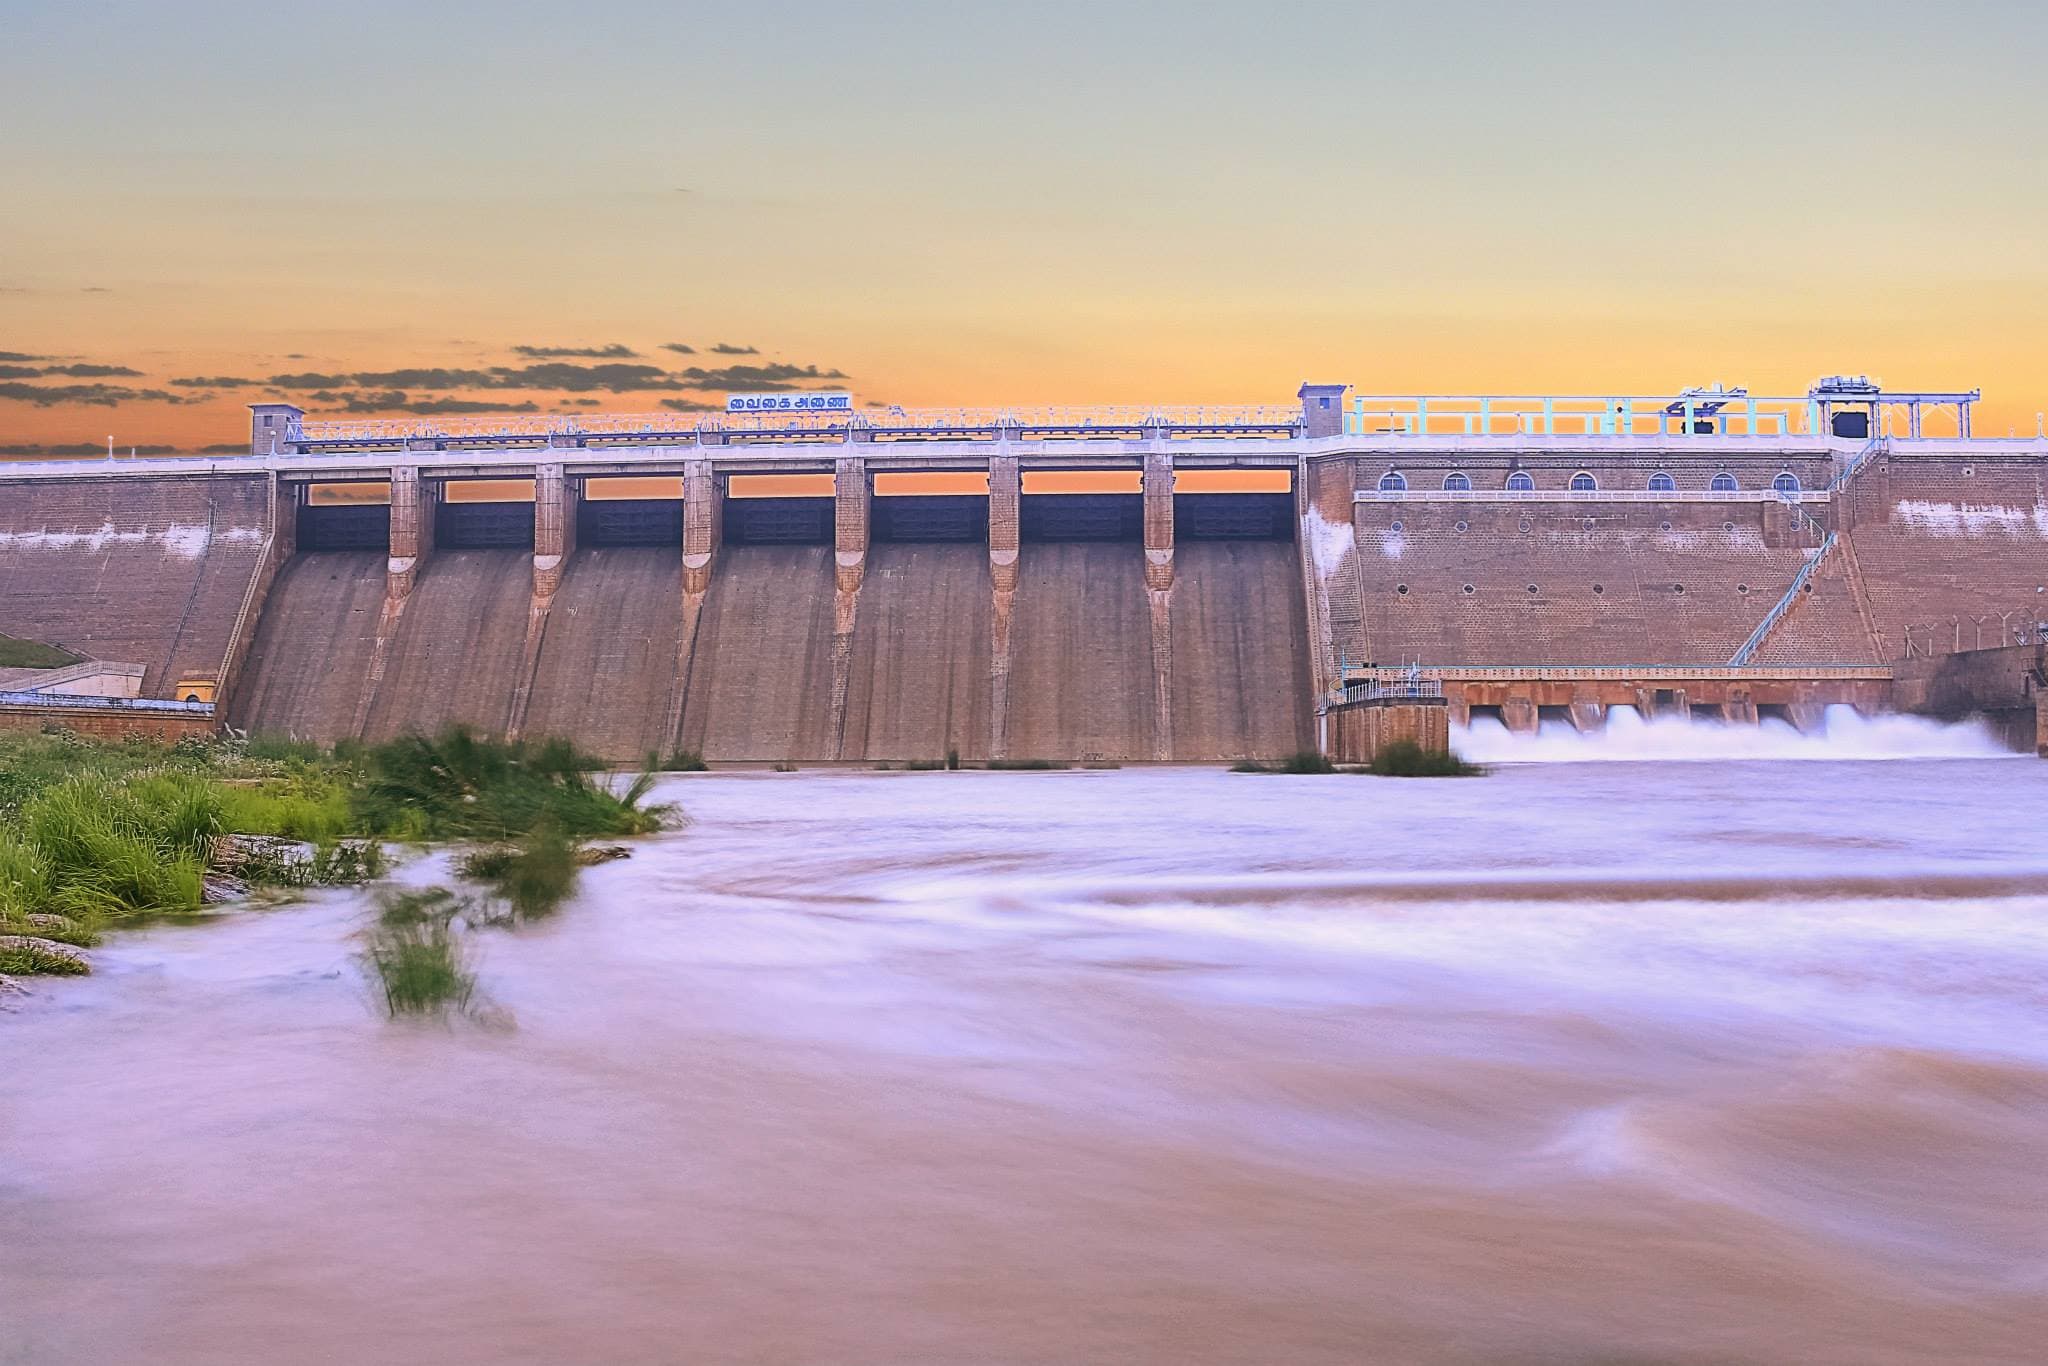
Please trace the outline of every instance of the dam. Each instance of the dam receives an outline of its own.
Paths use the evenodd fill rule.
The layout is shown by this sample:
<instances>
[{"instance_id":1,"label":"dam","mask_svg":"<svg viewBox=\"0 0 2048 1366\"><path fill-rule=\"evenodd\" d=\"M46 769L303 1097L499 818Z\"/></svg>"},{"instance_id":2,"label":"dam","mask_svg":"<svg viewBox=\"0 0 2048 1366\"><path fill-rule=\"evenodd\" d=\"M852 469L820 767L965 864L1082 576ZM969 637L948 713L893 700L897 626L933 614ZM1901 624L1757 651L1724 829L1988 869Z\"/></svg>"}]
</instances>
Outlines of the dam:
<instances>
[{"instance_id":1,"label":"dam","mask_svg":"<svg viewBox=\"0 0 2048 1366\"><path fill-rule=\"evenodd\" d=\"M2048 746L2041 701L2048 620L2048 441L1983 438L1971 431L1975 393L1896 392L1839 376L1785 399L1712 388L1659 397L1377 396L1305 383L1292 403L1235 407L891 410L319 420L286 403L253 404L246 457L49 462L0 472L0 632L86 660L94 685L31 669L0 673L0 719L15 725L98 706L108 728L167 734L220 727L332 743L466 724L494 734L565 736L612 762L688 752L713 763L1218 762L1329 748L1345 707L1405 690L1442 697L1454 725L1485 715L1519 731L1550 722L1598 728L1610 709L1815 727L1830 705L1877 712L1932 696L1991 715L2016 748ZM1900 685L1933 658L1981 651L1996 665L1949 672L1977 690Z\"/></svg>"}]
</instances>

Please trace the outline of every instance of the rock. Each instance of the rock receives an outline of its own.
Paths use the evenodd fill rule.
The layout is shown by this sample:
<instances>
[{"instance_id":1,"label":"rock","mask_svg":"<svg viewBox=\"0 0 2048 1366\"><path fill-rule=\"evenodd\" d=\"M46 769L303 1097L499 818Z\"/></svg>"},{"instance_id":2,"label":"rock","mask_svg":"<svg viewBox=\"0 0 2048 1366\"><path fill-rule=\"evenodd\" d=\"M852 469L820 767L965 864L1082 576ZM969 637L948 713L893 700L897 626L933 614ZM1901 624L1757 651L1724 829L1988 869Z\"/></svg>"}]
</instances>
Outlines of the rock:
<instances>
[{"instance_id":1,"label":"rock","mask_svg":"<svg viewBox=\"0 0 2048 1366\"><path fill-rule=\"evenodd\" d=\"M209 862L211 866L229 872L235 872L252 863L269 868L279 868L294 865L310 865L316 857L316 847L308 842L279 837L241 834L228 834L216 838Z\"/></svg>"},{"instance_id":2,"label":"rock","mask_svg":"<svg viewBox=\"0 0 2048 1366\"><path fill-rule=\"evenodd\" d=\"M91 972L90 962L82 952L70 946L41 938L18 935L0 935L0 961L7 961L17 971L70 975L82 975Z\"/></svg>"},{"instance_id":3,"label":"rock","mask_svg":"<svg viewBox=\"0 0 2048 1366\"><path fill-rule=\"evenodd\" d=\"M222 872L209 870L203 875L201 904L214 904L245 899L249 893L249 884L241 879Z\"/></svg>"},{"instance_id":4,"label":"rock","mask_svg":"<svg viewBox=\"0 0 2048 1366\"><path fill-rule=\"evenodd\" d=\"M631 850L623 846L610 845L608 846L589 846L578 849L576 856L577 863L581 866L589 866L631 857Z\"/></svg>"},{"instance_id":5,"label":"rock","mask_svg":"<svg viewBox=\"0 0 2048 1366\"><path fill-rule=\"evenodd\" d=\"M74 920L69 917L53 913L33 912L23 917L24 922L30 927L43 930L76 933L83 928Z\"/></svg>"}]
</instances>

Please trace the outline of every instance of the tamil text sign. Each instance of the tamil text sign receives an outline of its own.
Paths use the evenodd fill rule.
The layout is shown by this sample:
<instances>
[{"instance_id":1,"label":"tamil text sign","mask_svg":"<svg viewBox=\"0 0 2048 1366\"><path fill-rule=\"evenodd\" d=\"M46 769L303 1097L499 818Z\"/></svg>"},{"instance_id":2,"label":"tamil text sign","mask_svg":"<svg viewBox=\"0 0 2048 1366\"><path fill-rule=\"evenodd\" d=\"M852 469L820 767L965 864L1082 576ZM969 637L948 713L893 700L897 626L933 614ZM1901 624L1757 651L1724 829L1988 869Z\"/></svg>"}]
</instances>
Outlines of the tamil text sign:
<instances>
[{"instance_id":1,"label":"tamil text sign","mask_svg":"<svg viewBox=\"0 0 2048 1366\"><path fill-rule=\"evenodd\" d=\"M852 411L852 395L847 392L787 392L783 393L735 393L727 395L726 410L729 414L828 412L848 413Z\"/></svg>"}]
</instances>

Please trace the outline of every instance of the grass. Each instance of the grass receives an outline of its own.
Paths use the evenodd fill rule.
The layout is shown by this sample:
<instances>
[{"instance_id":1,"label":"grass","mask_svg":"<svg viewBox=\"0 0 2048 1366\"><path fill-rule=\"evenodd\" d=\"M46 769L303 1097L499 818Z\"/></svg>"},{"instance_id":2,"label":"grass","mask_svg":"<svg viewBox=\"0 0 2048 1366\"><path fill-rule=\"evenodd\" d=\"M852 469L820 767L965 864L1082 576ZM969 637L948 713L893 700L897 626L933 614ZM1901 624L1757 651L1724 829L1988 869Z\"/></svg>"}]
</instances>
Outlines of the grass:
<instances>
[{"instance_id":1,"label":"grass","mask_svg":"<svg viewBox=\"0 0 2048 1366\"><path fill-rule=\"evenodd\" d=\"M381 900L378 922L368 937L362 960L381 986L388 1014L393 1017L434 1015L468 1010L477 989L472 957L453 923L470 908L443 887L418 892L390 893Z\"/></svg>"},{"instance_id":2,"label":"grass","mask_svg":"<svg viewBox=\"0 0 2048 1366\"><path fill-rule=\"evenodd\" d=\"M433 738L411 736L362 750L356 758L365 776L354 794L354 814L371 832L397 838L509 840L551 824L571 840L650 833L669 823L673 809L643 804L655 778L643 772L623 793L590 776L599 764L564 741L498 741L457 726Z\"/></svg>"},{"instance_id":3,"label":"grass","mask_svg":"<svg viewBox=\"0 0 2048 1366\"><path fill-rule=\"evenodd\" d=\"M366 881L382 874L381 839L522 841L515 863L493 880L500 899L519 917L544 914L565 899L576 878L578 843L587 838L648 833L674 821L673 809L646 801L655 777L645 772L624 787L588 772L596 764L562 741L499 742L457 728L432 739L414 737L376 746L349 745L327 751L297 742L184 740L169 748L145 742L99 743L64 733L0 737L0 937L89 944L111 922L138 916L199 910L210 861L221 855L224 834L268 836L312 847L264 849L239 841L234 873L245 882L293 887ZM17 946L10 957L19 972L32 956ZM433 945L392 946L415 957Z\"/></svg>"},{"instance_id":4,"label":"grass","mask_svg":"<svg viewBox=\"0 0 2048 1366\"><path fill-rule=\"evenodd\" d=\"M1337 768L1328 758L1315 750L1295 752L1276 764L1244 759L1232 765L1229 771L1236 773L1285 774L1301 775L1335 773Z\"/></svg>"},{"instance_id":5,"label":"grass","mask_svg":"<svg viewBox=\"0 0 2048 1366\"><path fill-rule=\"evenodd\" d=\"M65 667L80 662L82 658L61 648L34 641L0 634L0 668L48 669Z\"/></svg>"},{"instance_id":6,"label":"grass","mask_svg":"<svg viewBox=\"0 0 2048 1366\"><path fill-rule=\"evenodd\" d=\"M1370 763L1355 771L1386 777L1450 777L1483 775L1487 770L1482 766L1470 763L1449 750L1429 750L1412 741L1396 741L1382 748Z\"/></svg>"},{"instance_id":7,"label":"grass","mask_svg":"<svg viewBox=\"0 0 2048 1366\"><path fill-rule=\"evenodd\" d=\"M463 876L488 884L513 921L524 921L544 917L557 909L574 890L580 868L577 844L552 826L544 826L527 835L516 847L494 846L470 852L458 864Z\"/></svg>"}]
</instances>

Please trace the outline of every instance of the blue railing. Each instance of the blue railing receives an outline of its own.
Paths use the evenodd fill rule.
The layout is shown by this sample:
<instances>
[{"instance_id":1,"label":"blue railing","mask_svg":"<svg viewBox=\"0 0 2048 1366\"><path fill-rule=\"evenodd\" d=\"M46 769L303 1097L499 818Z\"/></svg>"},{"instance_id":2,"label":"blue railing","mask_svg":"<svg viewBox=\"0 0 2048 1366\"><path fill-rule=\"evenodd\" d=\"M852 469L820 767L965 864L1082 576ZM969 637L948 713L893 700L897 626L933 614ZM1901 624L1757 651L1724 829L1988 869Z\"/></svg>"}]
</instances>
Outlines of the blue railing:
<instances>
[{"instance_id":1,"label":"blue railing","mask_svg":"<svg viewBox=\"0 0 2048 1366\"><path fill-rule=\"evenodd\" d=\"M1837 536L1831 532L1825 537L1817 553L1801 566L1787 591L1766 615L1729 662L1731 667L1747 666L1774 626L1789 610L1799 596L1817 568L1836 544Z\"/></svg>"},{"instance_id":2,"label":"blue railing","mask_svg":"<svg viewBox=\"0 0 2048 1366\"><path fill-rule=\"evenodd\" d=\"M0 706L23 706L48 708L162 712L204 716L210 716L214 710L213 703L144 698L118 698L99 696L30 692L0 692Z\"/></svg>"}]
</instances>

